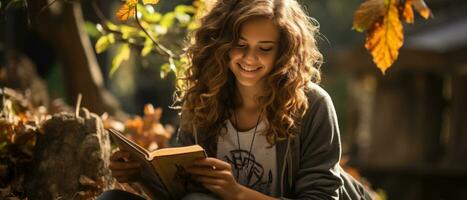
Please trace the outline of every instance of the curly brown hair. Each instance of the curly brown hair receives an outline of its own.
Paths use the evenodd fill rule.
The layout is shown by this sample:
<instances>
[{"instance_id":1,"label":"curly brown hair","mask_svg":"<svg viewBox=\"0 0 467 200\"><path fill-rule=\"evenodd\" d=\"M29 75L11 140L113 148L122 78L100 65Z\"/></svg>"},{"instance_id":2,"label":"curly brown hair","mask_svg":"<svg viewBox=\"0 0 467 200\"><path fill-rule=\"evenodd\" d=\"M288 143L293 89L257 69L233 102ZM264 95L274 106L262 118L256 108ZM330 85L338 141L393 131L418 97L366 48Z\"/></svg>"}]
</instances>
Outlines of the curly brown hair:
<instances>
[{"instance_id":1,"label":"curly brown hair","mask_svg":"<svg viewBox=\"0 0 467 200\"><path fill-rule=\"evenodd\" d=\"M296 0L219 0L201 20L201 26L192 36L193 41L187 52L189 62L188 67L184 75L180 80L178 86L178 101L181 105L181 131L192 132L194 126L198 130L202 144L206 139L217 138L225 127L225 121L230 117L235 106L233 101L235 93L235 78L229 67L229 52L238 41L240 28L245 21L257 17L264 17L272 20L279 29L280 37L278 57L272 70L268 76L266 82L268 90L258 99L261 103L260 110L267 119L269 126L266 135L268 141L272 146L278 140L284 139L297 133L298 124L308 107L308 101L306 93L310 82L320 82L320 68L322 61L322 56L317 47L315 38L319 27L315 21L307 15Z\"/></svg>"}]
</instances>

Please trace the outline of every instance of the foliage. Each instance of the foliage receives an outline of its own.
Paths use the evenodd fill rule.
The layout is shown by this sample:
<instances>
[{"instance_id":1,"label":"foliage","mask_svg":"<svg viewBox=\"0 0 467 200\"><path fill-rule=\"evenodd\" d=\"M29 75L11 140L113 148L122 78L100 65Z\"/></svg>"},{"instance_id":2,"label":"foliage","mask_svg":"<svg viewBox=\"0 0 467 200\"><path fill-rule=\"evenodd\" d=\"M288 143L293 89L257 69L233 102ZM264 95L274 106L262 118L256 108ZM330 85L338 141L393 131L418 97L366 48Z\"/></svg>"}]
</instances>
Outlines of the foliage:
<instances>
[{"instance_id":1,"label":"foliage","mask_svg":"<svg viewBox=\"0 0 467 200\"><path fill-rule=\"evenodd\" d=\"M26 4L26 0L4 0L0 1L0 9L5 9L5 10L10 8L13 7L24 7Z\"/></svg>"},{"instance_id":2,"label":"foliage","mask_svg":"<svg viewBox=\"0 0 467 200\"><path fill-rule=\"evenodd\" d=\"M167 61L161 67L161 77L165 77L170 72L178 73L187 60L183 53L183 43L172 42L174 37L181 38L186 38L187 34L199 26L198 21L204 7L204 0L195 0L192 5L177 5L173 11L165 13L156 12L153 6L159 3L159 0L143 0L141 4L139 0L126 0L116 12L115 17L120 23L114 23L104 17L98 8L95 5L95 10L102 21L94 26L86 26L88 33L98 37L95 47L97 54L104 52L111 46L120 44L119 49L113 59L109 74L112 75L120 67L121 63L128 60L134 51L139 51L139 56L145 58L153 53L160 55ZM96 29L99 34L96 35ZM171 42L163 42L169 40Z\"/></svg>"},{"instance_id":3,"label":"foliage","mask_svg":"<svg viewBox=\"0 0 467 200\"><path fill-rule=\"evenodd\" d=\"M40 128L44 121L50 118L44 106L35 107L21 94L9 88L4 88L0 90L1 101L0 120L0 199L21 196L25 195L22 187L24 172L28 166L32 163L33 157L32 151L36 140L36 136L41 133Z\"/></svg>"},{"instance_id":4,"label":"foliage","mask_svg":"<svg viewBox=\"0 0 467 200\"><path fill-rule=\"evenodd\" d=\"M411 25L414 21L413 7L415 8L424 19L428 19L431 15L431 12L423 0L367 0L362 3L354 15L353 28L354 29L360 32L367 31L367 36L365 44L366 49L369 50L373 58L373 61L382 72L384 74L387 69L394 63L398 56L400 47L403 45L403 31L402 20Z\"/></svg>"},{"instance_id":5,"label":"foliage","mask_svg":"<svg viewBox=\"0 0 467 200\"><path fill-rule=\"evenodd\" d=\"M27 198L23 188L24 180L24 174L33 163L33 149L36 144L36 138L43 134L42 125L52 117L47 109L43 106L36 107L32 105L27 96L8 88L4 88L0 90L1 103L0 109L0 199L6 199L13 198L22 199ZM162 112L162 108L155 108L149 104L144 107L144 117L136 116L128 121L122 122L110 119L107 115L102 116L103 121L106 128L124 129L129 137L144 147L149 149L162 148L168 146L169 139L174 131L174 128L170 126L163 126L160 122ZM99 193L105 185L101 176L94 180L89 177L83 175L77 180L84 187L75 194L81 199L94 199ZM113 187L119 188L123 190L139 194L142 192L127 184L116 183Z\"/></svg>"},{"instance_id":6,"label":"foliage","mask_svg":"<svg viewBox=\"0 0 467 200\"><path fill-rule=\"evenodd\" d=\"M160 120L162 113L162 108L154 108L152 104L146 104L144 107L144 114L142 117L136 116L123 122L118 121L111 118L106 114L102 116L105 128L111 128L122 131L124 132L126 136L135 142L139 145L151 151L160 148L164 148L169 146L169 141L174 131L173 127L169 125L163 126Z\"/></svg>"}]
</instances>

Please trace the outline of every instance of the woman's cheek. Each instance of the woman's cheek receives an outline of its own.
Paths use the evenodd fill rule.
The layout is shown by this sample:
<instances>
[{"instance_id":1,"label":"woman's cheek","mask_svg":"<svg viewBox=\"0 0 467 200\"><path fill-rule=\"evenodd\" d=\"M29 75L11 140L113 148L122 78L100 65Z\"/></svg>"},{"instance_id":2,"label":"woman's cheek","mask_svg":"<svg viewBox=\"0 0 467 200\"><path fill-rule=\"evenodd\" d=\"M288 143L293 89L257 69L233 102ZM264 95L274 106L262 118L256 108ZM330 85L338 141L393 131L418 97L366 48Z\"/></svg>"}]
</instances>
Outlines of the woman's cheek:
<instances>
[{"instance_id":1,"label":"woman's cheek","mask_svg":"<svg viewBox=\"0 0 467 200\"><path fill-rule=\"evenodd\" d=\"M233 60L238 58L241 57L242 53L242 50L237 48L233 48L232 50L231 48L229 55L230 53L230 59Z\"/></svg>"}]
</instances>

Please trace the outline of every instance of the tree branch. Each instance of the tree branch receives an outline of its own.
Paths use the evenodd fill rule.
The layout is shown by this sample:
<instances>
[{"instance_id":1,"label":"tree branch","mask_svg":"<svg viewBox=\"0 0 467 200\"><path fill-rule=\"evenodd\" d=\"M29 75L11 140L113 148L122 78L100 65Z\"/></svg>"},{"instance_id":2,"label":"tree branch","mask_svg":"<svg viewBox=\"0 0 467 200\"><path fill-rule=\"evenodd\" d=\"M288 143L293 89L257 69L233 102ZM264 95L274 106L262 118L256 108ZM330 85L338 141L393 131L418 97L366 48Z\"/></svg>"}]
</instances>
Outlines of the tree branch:
<instances>
[{"instance_id":1,"label":"tree branch","mask_svg":"<svg viewBox=\"0 0 467 200\"><path fill-rule=\"evenodd\" d=\"M135 18L138 25L143 31L152 41L155 45L156 43L156 47L166 54L168 57L169 55L169 63L171 59L175 58L179 59L180 58L173 53L173 52L166 48L158 42L155 39L142 25L139 20L137 15L138 11L138 9L136 5L135 8Z\"/></svg>"}]
</instances>

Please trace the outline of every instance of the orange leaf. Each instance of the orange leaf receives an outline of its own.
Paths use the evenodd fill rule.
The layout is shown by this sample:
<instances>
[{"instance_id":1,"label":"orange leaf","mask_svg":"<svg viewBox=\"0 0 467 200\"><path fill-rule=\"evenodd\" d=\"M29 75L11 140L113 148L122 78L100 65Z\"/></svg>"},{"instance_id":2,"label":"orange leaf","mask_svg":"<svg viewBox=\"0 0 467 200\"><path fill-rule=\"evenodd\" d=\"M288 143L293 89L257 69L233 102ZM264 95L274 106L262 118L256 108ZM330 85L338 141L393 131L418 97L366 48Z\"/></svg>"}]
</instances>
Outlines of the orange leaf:
<instances>
[{"instance_id":1,"label":"orange leaf","mask_svg":"<svg viewBox=\"0 0 467 200\"><path fill-rule=\"evenodd\" d=\"M357 29L356 30L361 32L370 28L377 21L384 15L385 8L385 4L384 0L368 0L363 3L360 6L357 10L354 15L353 25L353 29Z\"/></svg>"},{"instance_id":2,"label":"orange leaf","mask_svg":"<svg viewBox=\"0 0 467 200\"><path fill-rule=\"evenodd\" d=\"M138 1L139 0L127 0L127 2L120 7L116 14L116 18L121 21L125 21L129 19L128 18L135 15L135 6L137 5Z\"/></svg>"},{"instance_id":3,"label":"orange leaf","mask_svg":"<svg viewBox=\"0 0 467 200\"><path fill-rule=\"evenodd\" d=\"M399 49L403 43L403 27L399 18L399 12L395 0L394 0L387 6L387 13L384 17L382 23L376 23L368 33L365 45L365 47L369 50L373 57L373 61L384 74L386 70L390 67L397 58Z\"/></svg>"},{"instance_id":4,"label":"orange leaf","mask_svg":"<svg viewBox=\"0 0 467 200\"><path fill-rule=\"evenodd\" d=\"M418 12L424 19L428 19L431 15L431 11L427 6L424 1L425 0L412 0L412 4L414 7Z\"/></svg>"},{"instance_id":5,"label":"orange leaf","mask_svg":"<svg viewBox=\"0 0 467 200\"><path fill-rule=\"evenodd\" d=\"M413 0L406 0L404 4L403 15L404 20L408 23L411 24L414 22L414 15L411 1Z\"/></svg>"}]
</instances>

